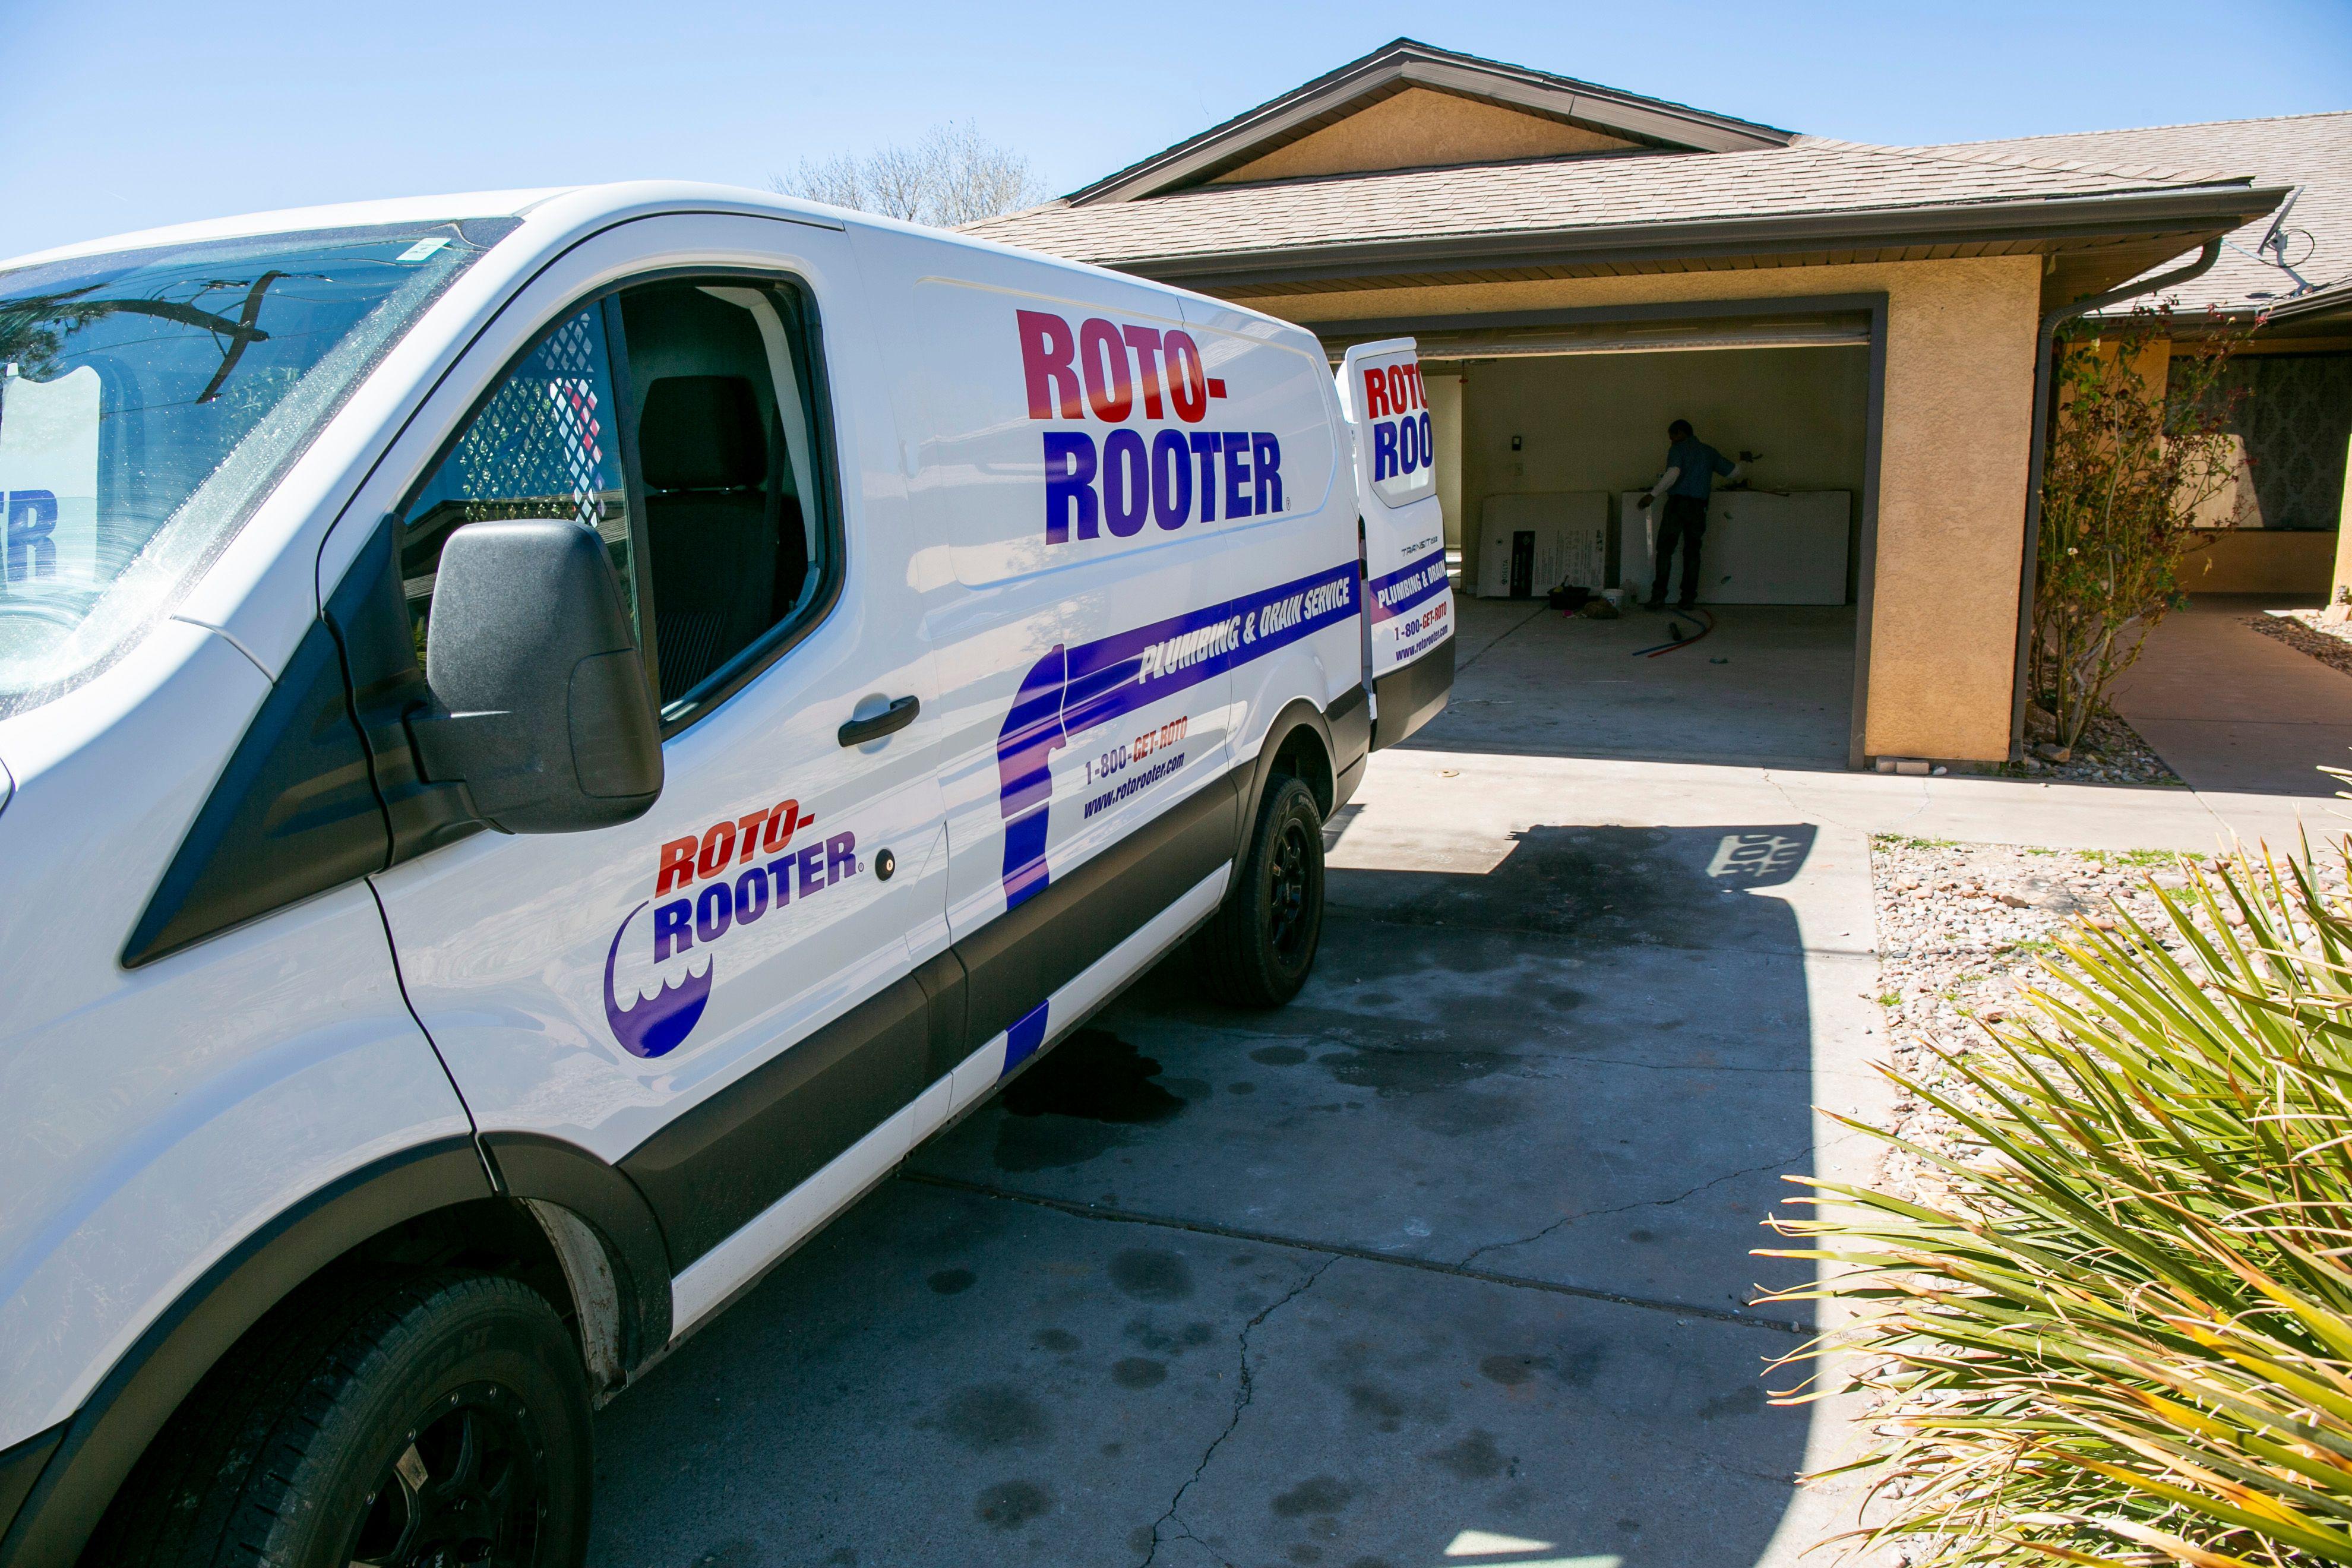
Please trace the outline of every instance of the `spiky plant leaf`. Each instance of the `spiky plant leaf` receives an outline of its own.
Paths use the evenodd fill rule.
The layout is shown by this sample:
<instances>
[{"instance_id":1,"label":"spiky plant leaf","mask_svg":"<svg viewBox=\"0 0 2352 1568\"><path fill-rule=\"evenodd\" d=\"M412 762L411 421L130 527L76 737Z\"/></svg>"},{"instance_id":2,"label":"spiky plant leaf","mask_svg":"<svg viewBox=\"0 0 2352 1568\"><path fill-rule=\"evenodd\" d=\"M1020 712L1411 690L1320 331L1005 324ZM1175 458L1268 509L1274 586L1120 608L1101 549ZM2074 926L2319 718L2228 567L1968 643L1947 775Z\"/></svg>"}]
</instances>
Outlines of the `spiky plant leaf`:
<instances>
[{"instance_id":1,"label":"spiky plant leaf","mask_svg":"<svg viewBox=\"0 0 2352 1568\"><path fill-rule=\"evenodd\" d=\"M2209 873L2184 860L2185 888L2155 890L2160 919L2146 923L2119 910L2113 931L2078 926L2045 963L2028 1020L1991 1028L1982 1052L1937 1057L1947 1084L1890 1071L1898 1085L1950 1118L1983 1152L1964 1160L1864 1127L1940 1171L1954 1193L1943 1205L1809 1179L1811 1217L1775 1218L1775 1229L1799 1245L1770 1252L1832 1264L1824 1279L1768 1300L1845 1299L1858 1313L1853 1328L1788 1358L1799 1363L1836 1353L1879 1402L1877 1447L1840 1471L1869 1474L1876 1504L1865 1542L1904 1536L1921 1568L1984 1564L2172 1563L2229 1568L2352 1563L2352 921L2305 843L2294 857L2241 854ZM1811 1379L1775 1396L1794 1404L1834 1392Z\"/></svg>"}]
</instances>

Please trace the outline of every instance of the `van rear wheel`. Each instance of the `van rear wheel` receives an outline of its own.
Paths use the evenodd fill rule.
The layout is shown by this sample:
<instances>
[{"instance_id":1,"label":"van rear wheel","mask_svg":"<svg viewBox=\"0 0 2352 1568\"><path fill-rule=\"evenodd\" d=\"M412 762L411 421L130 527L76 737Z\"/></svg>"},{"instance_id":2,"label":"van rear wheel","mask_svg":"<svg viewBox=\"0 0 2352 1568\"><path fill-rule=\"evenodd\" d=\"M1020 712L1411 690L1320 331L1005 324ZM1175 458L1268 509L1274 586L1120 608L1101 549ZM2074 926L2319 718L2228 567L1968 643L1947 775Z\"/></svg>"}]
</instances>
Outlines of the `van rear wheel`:
<instances>
[{"instance_id":1,"label":"van rear wheel","mask_svg":"<svg viewBox=\"0 0 2352 1568\"><path fill-rule=\"evenodd\" d=\"M1303 986L1318 948L1324 905L1322 818L1311 789L1296 777L1278 775L1269 781L1250 842L1223 903L1195 940L1195 962L1202 985L1217 999L1241 1007L1271 1008L1288 1003Z\"/></svg>"},{"instance_id":2,"label":"van rear wheel","mask_svg":"<svg viewBox=\"0 0 2352 1568\"><path fill-rule=\"evenodd\" d=\"M278 1311L216 1367L139 1463L84 1561L158 1568L333 1568L478 1563L507 1568L572 1568L584 1558L592 1479L590 1409L579 1354L562 1321L542 1297L514 1279L469 1272L414 1275L352 1274L320 1283Z\"/></svg>"}]
</instances>

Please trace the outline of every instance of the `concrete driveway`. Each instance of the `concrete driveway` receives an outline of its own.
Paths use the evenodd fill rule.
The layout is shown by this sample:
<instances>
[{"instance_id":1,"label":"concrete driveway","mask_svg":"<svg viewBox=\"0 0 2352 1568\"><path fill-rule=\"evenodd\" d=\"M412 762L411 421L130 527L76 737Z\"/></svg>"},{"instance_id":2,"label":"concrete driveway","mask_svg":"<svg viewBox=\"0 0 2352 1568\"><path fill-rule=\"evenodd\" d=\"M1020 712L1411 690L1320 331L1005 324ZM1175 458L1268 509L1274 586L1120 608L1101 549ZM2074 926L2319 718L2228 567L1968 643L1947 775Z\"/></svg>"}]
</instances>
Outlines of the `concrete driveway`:
<instances>
[{"instance_id":1,"label":"concrete driveway","mask_svg":"<svg viewBox=\"0 0 2352 1568\"><path fill-rule=\"evenodd\" d=\"M2199 595L2187 609L2168 616L2149 634L2139 660L2116 681L2111 699L2116 709L2186 783L2197 789L2315 797L2331 797L2341 785L2320 769L2352 765L2352 679L2288 645L2260 634L2244 623L2266 609L2310 603L2306 597Z\"/></svg>"},{"instance_id":2,"label":"concrete driveway","mask_svg":"<svg viewBox=\"0 0 2352 1568\"><path fill-rule=\"evenodd\" d=\"M1798 1489L1794 1476L1851 1451L1849 1409L1769 1405L1767 1363L1803 1342L1805 1311L1748 1303L1801 1270L1748 1256L1791 1171L1866 1179L1875 1148L1811 1110L1883 1111L1868 852L1872 831L2099 847L2210 847L2224 825L2276 836L2307 803L1979 779L1920 779L1541 753L1515 708L1530 678L1494 650L1508 617L1466 616L1459 702L1413 746L1378 756L1358 802L1331 825L1331 910L1316 977L1289 1008L1247 1015L1200 1004L1177 964L1165 965L973 1118L952 1130L599 1416L597 1563L605 1565L1273 1564L1728 1568L1785 1563L1853 1520L1852 1494Z\"/></svg>"}]
</instances>

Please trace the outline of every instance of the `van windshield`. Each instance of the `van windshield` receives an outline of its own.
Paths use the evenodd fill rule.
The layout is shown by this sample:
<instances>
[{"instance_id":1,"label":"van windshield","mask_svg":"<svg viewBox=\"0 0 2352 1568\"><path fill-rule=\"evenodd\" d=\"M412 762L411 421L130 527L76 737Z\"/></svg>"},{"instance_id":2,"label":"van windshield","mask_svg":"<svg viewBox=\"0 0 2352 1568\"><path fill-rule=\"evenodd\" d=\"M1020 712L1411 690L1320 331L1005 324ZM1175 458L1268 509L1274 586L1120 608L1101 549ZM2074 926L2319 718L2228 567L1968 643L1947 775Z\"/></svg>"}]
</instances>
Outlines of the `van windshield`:
<instances>
[{"instance_id":1,"label":"van windshield","mask_svg":"<svg viewBox=\"0 0 2352 1568\"><path fill-rule=\"evenodd\" d=\"M505 218L297 233L105 254L0 272L0 718L49 701L94 677L161 622L388 349L454 279L516 223Z\"/></svg>"}]
</instances>

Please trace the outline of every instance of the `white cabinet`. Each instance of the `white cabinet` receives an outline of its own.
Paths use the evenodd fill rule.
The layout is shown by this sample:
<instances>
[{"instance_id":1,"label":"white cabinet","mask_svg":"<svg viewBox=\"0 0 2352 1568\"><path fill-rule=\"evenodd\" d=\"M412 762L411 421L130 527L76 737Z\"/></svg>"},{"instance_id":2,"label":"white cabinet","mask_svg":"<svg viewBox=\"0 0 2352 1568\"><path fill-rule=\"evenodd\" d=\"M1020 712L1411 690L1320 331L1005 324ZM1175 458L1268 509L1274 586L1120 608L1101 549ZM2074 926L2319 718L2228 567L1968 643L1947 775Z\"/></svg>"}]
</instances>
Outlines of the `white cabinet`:
<instances>
[{"instance_id":1,"label":"white cabinet","mask_svg":"<svg viewBox=\"0 0 2352 1568\"><path fill-rule=\"evenodd\" d=\"M1564 582L1597 591L1602 586L1606 565L1608 494L1597 491L1508 493L1487 496L1481 506L1476 594L1481 597L1541 596Z\"/></svg>"},{"instance_id":2,"label":"white cabinet","mask_svg":"<svg viewBox=\"0 0 2352 1568\"><path fill-rule=\"evenodd\" d=\"M1846 599L1851 491L1726 490L1713 496L1701 552L1699 603L1843 605ZM1638 505L1643 491L1626 491L1620 497L1620 580L1628 589L1646 595L1653 580L1654 539L1664 500L1645 510ZM1675 562L1668 592L1680 593L1682 565Z\"/></svg>"}]
</instances>

